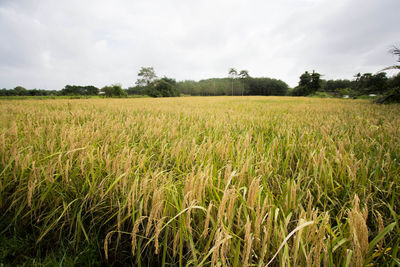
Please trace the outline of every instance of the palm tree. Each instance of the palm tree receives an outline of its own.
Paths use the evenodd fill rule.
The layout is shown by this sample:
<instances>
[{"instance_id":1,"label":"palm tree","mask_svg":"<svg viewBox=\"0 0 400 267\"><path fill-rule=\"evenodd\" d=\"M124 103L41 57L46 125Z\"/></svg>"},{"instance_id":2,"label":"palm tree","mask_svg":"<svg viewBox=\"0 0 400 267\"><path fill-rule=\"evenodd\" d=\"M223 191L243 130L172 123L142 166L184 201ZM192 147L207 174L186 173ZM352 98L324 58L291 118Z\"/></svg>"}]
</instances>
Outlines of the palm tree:
<instances>
[{"instance_id":1,"label":"palm tree","mask_svg":"<svg viewBox=\"0 0 400 267\"><path fill-rule=\"evenodd\" d=\"M236 69L232 68L229 70L229 76L231 77L232 81L231 86L232 84L232 97L233 95L233 84L234 80L238 75L238 73Z\"/></svg>"},{"instance_id":2,"label":"palm tree","mask_svg":"<svg viewBox=\"0 0 400 267\"><path fill-rule=\"evenodd\" d=\"M247 70L241 70L239 74L239 77L242 81L242 97L244 93L244 80L250 77L249 76L249 75Z\"/></svg>"},{"instance_id":3,"label":"palm tree","mask_svg":"<svg viewBox=\"0 0 400 267\"><path fill-rule=\"evenodd\" d=\"M399 57L397 61L398 62L400 62L400 48L399 48L395 46L393 46L393 48L389 50L390 53L394 55ZM400 65L392 65L394 66L390 66L385 68L380 71L383 71L393 69L400 69Z\"/></svg>"},{"instance_id":4,"label":"palm tree","mask_svg":"<svg viewBox=\"0 0 400 267\"><path fill-rule=\"evenodd\" d=\"M395 102L399 103L400 101L400 87L398 86L393 88L383 96L377 99L376 100L377 103L386 103ZM393 48L389 50L390 53L398 57L397 63L398 61L400 64L400 48L395 46L393 46ZM393 69L396 70L400 70L400 65L394 65L385 68L380 71L380 72Z\"/></svg>"}]
</instances>

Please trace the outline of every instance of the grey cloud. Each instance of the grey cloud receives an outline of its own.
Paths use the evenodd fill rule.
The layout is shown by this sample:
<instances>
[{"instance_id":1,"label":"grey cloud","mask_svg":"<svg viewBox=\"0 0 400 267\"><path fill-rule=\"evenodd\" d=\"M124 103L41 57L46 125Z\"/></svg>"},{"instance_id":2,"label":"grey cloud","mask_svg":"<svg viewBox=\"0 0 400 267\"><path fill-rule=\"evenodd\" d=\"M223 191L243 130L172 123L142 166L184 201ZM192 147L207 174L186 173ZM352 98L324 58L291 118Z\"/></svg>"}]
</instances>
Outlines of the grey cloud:
<instances>
[{"instance_id":1,"label":"grey cloud","mask_svg":"<svg viewBox=\"0 0 400 267\"><path fill-rule=\"evenodd\" d=\"M0 33L6 41L0 42L0 87L13 87L19 84L29 88L37 87L49 89L60 89L66 84L93 84L97 87L120 81L125 87L134 84L137 72L141 66L153 66L160 76L166 75L180 79L199 79L211 77L225 77L230 67L249 70L251 75L281 78L294 87L301 72L314 69L326 75L326 78L350 78L356 72L373 72L395 61L387 52L389 46L398 42L398 32L395 27L400 4L397 0L361 1L340 0L336 1L318 0L250 1L180 1L176 0L166 1L157 0L143 1L56 1L46 0L30 1L26 0L10 1L0 1Z\"/></svg>"}]
</instances>

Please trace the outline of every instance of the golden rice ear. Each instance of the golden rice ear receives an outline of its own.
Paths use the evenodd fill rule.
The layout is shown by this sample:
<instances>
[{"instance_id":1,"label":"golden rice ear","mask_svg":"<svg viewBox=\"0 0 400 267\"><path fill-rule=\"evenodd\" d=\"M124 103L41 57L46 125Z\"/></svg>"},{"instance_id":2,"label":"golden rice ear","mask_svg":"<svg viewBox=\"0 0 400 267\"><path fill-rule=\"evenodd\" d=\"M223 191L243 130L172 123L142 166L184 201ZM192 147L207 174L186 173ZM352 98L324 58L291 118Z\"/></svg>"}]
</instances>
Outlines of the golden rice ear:
<instances>
[{"instance_id":1,"label":"golden rice ear","mask_svg":"<svg viewBox=\"0 0 400 267\"><path fill-rule=\"evenodd\" d=\"M155 252L153 252L157 255L159 252L159 236L161 232L163 224L166 218L164 217L162 217L157 223L155 231L154 242L155 240Z\"/></svg>"},{"instance_id":2,"label":"golden rice ear","mask_svg":"<svg viewBox=\"0 0 400 267\"><path fill-rule=\"evenodd\" d=\"M261 179L255 178L251 183L249 187L249 189L247 199L247 206L254 209L257 196L259 188L260 180Z\"/></svg>"},{"instance_id":3,"label":"golden rice ear","mask_svg":"<svg viewBox=\"0 0 400 267\"><path fill-rule=\"evenodd\" d=\"M355 195L353 201L353 206L349 213L349 220L348 220L350 228L351 239L353 247L353 258L352 262L354 266L362 266L366 256L368 252L368 230L365 219L360 210L359 205L360 199L359 201L358 195Z\"/></svg>"},{"instance_id":4,"label":"golden rice ear","mask_svg":"<svg viewBox=\"0 0 400 267\"><path fill-rule=\"evenodd\" d=\"M176 231L173 241L173 257L175 257L177 253L177 249L178 243L181 237L180 235L180 231L178 231L180 230Z\"/></svg>"},{"instance_id":5,"label":"golden rice ear","mask_svg":"<svg viewBox=\"0 0 400 267\"><path fill-rule=\"evenodd\" d=\"M210 250L210 251L212 254L211 262L211 266L216 266L220 259L220 246L221 246L223 241L223 237L222 230L219 228L218 228L215 235L214 241L214 245Z\"/></svg>"},{"instance_id":6,"label":"golden rice ear","mask_svg":"<svg viewBox=\"0 0 400 267\"><path fill-rule=\"evenodd\" d=\"M106 236L104 240L104 251L106 260L108 260L108 246L109 240L111 237L111 235L115 232L109 232Z\"/></svg>"},{"instance_id":7,"label":"golden rice ear","mask_svg":"<svg viewBox=\"0 0 400 267\"><path fill-rule=\"evenodd\" d=\"M136 244L137 239L137 235L140 225L145 218L146 220L146 217L142 217L138 219L137 219L134 224L131 234L131 248L132 256L136 255L135 254L136 248L137 242Z\"/></svg>"},{"instance_id":8,"label":"golden rice ear","mask_svg":"<svg viewBox=\"0 0 400 267\"><path fill-rule=\"evenodd\" d=\"M399 106L375 106L363 100L258 97L240 98L215 97L168 99L94 99L73 101L60 99L47 101L27 100L0 100L0 210L7 228L0 230L11 237L4 242L13 242L13 230L17 238L30 229L37 231L37 249L57 253L59 248L66 255L76 255L78 261L94 247L103 247L103 255L93 255L93 259L111 264L124 260L139 264L242 266L264 266L272 260L270 265L311 266L342 264L350 266L392 264L396 258L399 231L396 201L399 197L398 182ZM40 261L22 252L21 259ZM73 254L67 244L73 244Z\"/></svg>"},{"instance_id":9,"label":"golden rice ear","mask_svg":"<svg viewBox=\"0 0 400 267\"><path fill-rule=\"evenodd\" d=\"M377 216L379 233L383 231L384 227L384 223L382 217L382 216L377 210L376 212ZM378 246L381 251L382 250L383 242L383 240L378 243Z\"/></svg>"},{"instance_id":10,"label":"golden rice ear","mask_svg":"<svg viewBox=\"0 0 400 267\"><path fill-rule=\"evenodd\" d=\"M249 262L252 248L252 244L253 238L251 232L251 222L249 218L250 217L247 217L245 226L244 227L245 233L244 240L245 244L243 252L243 266L245 266L245 267L249 265Z\"/></svg>"},{"instance_id":11,"label":"golden rice ear","mask_svg":"<svg viewBox=\"0 0 400 267\"><path fill-rule=\"evenodd\" d=\"M213 207L213 205L214 204L210 203L207 210L204 226L204 229L201 236L204 237L206 237L208 233L209 229L209 225L211 216L211 211Z\"/></svg>"},{"instance_id":12,"label":"golden rice ear","mask_svg":"<svg viewBox=\"0 0 400 267\"><path fill-rule=\"evenodd\" d=\"M237 194L235 189L231 189L230 191L229 189L229 195L228 206L226 211L226 215L225 216L227 221L230 223L234 220L234 214L235 210L234 210L236 202Z\"/></svg>"}]
</instances>

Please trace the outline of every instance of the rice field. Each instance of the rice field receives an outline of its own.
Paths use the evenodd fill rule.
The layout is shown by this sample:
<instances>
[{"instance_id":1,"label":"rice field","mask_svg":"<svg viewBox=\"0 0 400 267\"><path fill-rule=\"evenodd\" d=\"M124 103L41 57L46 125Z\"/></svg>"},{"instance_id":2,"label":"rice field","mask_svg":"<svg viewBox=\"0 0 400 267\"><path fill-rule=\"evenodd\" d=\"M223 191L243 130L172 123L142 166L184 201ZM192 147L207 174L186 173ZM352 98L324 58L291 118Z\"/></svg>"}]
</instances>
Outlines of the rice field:
<instances>
[{"instance_id":1,"label":"rice field","mask_svg":"<svg viewBox=\"0 0 400 267\"><path fill-rule=\"evenodd\" d=\"M376 105L364 100L321 99L286 97L183 97L158 99L0 100L0 263L12 265L73 265L205 266L399 266L400 216L400 105Z\"/></svg>"}]
</instances>

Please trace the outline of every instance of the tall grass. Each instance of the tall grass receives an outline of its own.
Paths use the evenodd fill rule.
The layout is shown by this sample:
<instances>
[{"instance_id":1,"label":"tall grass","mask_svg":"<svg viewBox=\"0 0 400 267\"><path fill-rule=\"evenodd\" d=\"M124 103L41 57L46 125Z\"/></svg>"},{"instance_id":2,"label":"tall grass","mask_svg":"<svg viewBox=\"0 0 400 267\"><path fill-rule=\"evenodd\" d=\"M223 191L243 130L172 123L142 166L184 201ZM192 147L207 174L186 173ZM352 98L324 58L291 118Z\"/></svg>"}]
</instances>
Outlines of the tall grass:
<instances>
[{"instance_id":1,"label":"tall grass","mask_svg":"<svg viewBox=\"0 0 400 267\"><path fill-rule=\"evenodd\" d=\"M0 210L2 217L0 228L2 239L0 261L11 264L61 262L67 265L88 264L178 265L247 266L332 266L399 265L400 163L400 105L379 106L360 100L349 100L272 97L188 97L172 99L139 99L17 100L0 102Z\"/></svg>"}]
</instances>

